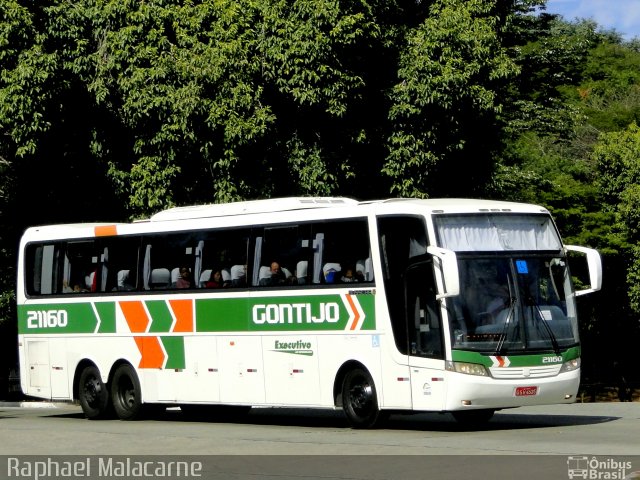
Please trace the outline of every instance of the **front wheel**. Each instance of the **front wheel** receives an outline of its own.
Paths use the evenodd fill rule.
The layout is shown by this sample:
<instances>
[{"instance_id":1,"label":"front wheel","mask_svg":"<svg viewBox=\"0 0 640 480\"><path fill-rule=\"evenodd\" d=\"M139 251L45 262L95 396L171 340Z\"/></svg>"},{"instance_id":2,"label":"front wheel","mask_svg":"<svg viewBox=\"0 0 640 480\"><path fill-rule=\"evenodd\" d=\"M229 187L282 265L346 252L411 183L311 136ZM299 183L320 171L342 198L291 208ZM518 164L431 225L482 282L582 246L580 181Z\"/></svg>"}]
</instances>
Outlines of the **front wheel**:
<instances>
[{"instance_id":1,"label":"front wheel","mask_svg":"<svg viewBox=\"0 0 640 480\"><path fill-rule=\"evenodd\" d=\"M116 369L111 382L111 395L113 406L118 417L122 420L133 420L139 418L142 412L142 399L140 383L136 373L132 366L128 364L122 364Z\"/></svg>"},{"instance_id":2,"label":"front wheel","mask_svg":"<svg viewBox=\"0 0 640 480\"><path fill-rule=\"evenodd\" d=\"M382 418L378 405L376 389L371 375L365 370L360 368L355 368L347 373L343 381L342 390L342 405L348 422L354 428L373 428Z\"/></svg>"},{"instance_id":3,"label":"front wheel","mask_svg":"<svg viewBox=\"0 0 640 480\"><path fill-rule=\"evenodd\" d=\"M92 365L84 368L81 373L78 386L78 399L85 416L89 419L99 419L108 417L111 412L111 404L107 387L103 382L99 371L97 367Z\"/></svg>"}]
</instances>

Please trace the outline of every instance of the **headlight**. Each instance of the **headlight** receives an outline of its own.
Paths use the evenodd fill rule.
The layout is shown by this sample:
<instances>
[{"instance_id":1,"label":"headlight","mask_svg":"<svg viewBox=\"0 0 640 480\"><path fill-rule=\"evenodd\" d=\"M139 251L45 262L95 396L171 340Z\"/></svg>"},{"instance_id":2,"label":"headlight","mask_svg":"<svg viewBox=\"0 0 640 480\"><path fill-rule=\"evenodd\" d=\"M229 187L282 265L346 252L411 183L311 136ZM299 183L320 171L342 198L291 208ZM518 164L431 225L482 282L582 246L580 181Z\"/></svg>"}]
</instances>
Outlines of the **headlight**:
<instances>
[{"instance_id":1,"label":"headlight","mask_svg":"<svg viewBox=\"0 0 640 480\"><path fill-rule=\"evenodd\" d=\"M483 365L472 363L460 362L446 361L446 370L459 373L471 375L482 376L489 376L486 369Z\"/></svg>"},{"instance_id":2,"label":"headlight","mask_svg":"<svg viewBox=\"0 0 640 480\"><path fill-rule=\"evenodd\" d=\"M575 358L577 359L570 360L564 363L563 364L561 368L560 373L569 372L573 371L579 368L580 368L581 363L581 359L579 358Z\"/></svg>"}]
</instances>

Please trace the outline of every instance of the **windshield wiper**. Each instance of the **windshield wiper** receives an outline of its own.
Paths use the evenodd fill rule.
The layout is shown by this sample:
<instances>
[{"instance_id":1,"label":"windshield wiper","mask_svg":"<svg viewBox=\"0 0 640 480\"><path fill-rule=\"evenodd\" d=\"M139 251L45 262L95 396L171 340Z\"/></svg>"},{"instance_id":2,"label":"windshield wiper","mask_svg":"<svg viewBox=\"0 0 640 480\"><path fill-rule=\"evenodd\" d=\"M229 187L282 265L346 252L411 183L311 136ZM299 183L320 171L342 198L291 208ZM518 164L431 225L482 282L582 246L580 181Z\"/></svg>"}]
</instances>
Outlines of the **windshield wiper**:
<instances>
[{"instance_id":1,"label":"windshield wiper","mask_svg":"<svg viewBox=\"0 0 640 480\"><path fill-rule=\"evenodd\" d=\"M553 350L556 355L560 355L561 351L555 335L552 329L548 323L545 319L543 314L537 302L530 296L528 299L532 307L534 307L538 315L539 321L543 324L551 342Z\"/></svg>"},{"instance_id":2,"label":"windshield wiper","mask_svg":"<svg viewBox=\"0 0 640 480\"><path fill-rule=\"evenodd\" d=\"M504 345L513 314L515 310L516 302L516 298L511 296L509 300L510 304L503 326L502 330L500 333L499 340L495 350L496 355L504 355Z\"/></svg>"}]
</instances>

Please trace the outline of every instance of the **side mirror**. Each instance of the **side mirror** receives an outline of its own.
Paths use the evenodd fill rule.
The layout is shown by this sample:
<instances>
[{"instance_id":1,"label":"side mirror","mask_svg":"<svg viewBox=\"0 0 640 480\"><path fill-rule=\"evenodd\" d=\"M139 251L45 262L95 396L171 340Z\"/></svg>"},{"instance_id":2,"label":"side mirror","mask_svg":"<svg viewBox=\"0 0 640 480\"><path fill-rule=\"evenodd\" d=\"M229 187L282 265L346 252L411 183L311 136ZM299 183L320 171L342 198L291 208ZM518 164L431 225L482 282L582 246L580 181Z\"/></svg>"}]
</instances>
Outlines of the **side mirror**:
<instances>
[{"instance_id":1,"label":"side mirror","mask_svg":"<svg viewBox=\"0 0 640 480\"><path fill-rule=\"evenodd\" d=\"M435 296L438 299L460 295L460 287L457 257L454 251L434 246L427 246L427 252L434 258L434 265L436 272L436 278L438 294Z\"/></svg>"},{"instance_id":2,"label":"side mirror","mask_svg":"<svg viewBox=\"0 0 640 480\"><path fill-rule=\"evenodd\" d=\"M597 250L579 246L569 245L565 245L565 251L574 251L585 255L586 257L589 274L590 284L590 288L581 290L575 292L575 296L579 296L595 292L600 290L602 285L602 266L600 254Z\"/></svg>"}]
</instances>

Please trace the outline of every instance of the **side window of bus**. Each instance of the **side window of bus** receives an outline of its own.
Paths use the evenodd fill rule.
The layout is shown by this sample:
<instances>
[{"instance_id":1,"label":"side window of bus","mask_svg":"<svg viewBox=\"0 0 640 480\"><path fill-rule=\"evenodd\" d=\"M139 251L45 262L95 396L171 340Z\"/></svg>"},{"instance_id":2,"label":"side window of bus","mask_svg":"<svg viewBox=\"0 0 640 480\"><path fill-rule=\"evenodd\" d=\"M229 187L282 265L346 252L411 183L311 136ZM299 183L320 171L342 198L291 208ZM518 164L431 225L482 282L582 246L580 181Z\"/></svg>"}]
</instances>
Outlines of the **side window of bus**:
<instances>
[{"instance_id":1,"label":"side window of bus","mask_svg":"<svg viewBox=\"0 0 640 480\"><path fill-rule=\"evenodd\" d=\"M213 289L224 288L236 288L247 287L246 276L250 233L250 229L236 229L234 230L218 230L207 232L203 235L199 254L201 267L196 274L197 288Z\"/></svg>"},{"instance_id":2,"label":"side window of bus","mask_svg":"<svg viewBox=\"0 0 640 480\"><path fill-rule=\"evenodd\" d=\"M65 244L64 250L62 270L62 293L77 293L104 292L106 289L108 270L108 248L91 239L91 240L70 241Z\"/></svg>"},{"instance_id":3,"label":"side window of bus","mask_svg":"<svg viewBox=\"0 0 640 480\"><path fill-rule=\"evenodd\" d=\"M142 273L143 287L146 290L188 289L198 288L195 278L199 278L202 267L203 234L195 231L190 233L175 233L151 235L143 239L143 269Z\"/></svg>"},{"instance_id":4,"label":"side window of bus","mask_svg":"<svg viewBox=\"0 0 640 480\"><path fill-rule=\"evenodd\" d=\"M25 260L25 275L26 289L28 296L58 294L63 292L62 265L63 251L63 245L57 244L31 244L27 246Z\"/></svg>"},{"instance_id":5,"label":"side window of bus","mask_svg":"<svg viewBox=\"0 0 640 480\"><path fill-rule=\"evenodd\" d=\"M133 237L113 237L104 240L105 261L103 268L106 272L106 291L110 292L114 291L122 292L138 290L138 262L140 246L140 239Z\"/></svg>"},{"instance_id":6,"label":"side window of bus","mask_svg":"<svg viewBox=\"0 0 640 480\"><path fill-rule=\"evenodd\" d=\"M374 280L368 226L365 218L353 220L337 220L314 224L313 228L314 236L313 283L322 284L345 284L371 282Z\"/></svg>"},{"instance_id":7,"label":"side window of bus","mask_svg":"<svg viewBox=\"0 0 640 480\"><path fill-rule=\"evenodd\" d=\"M255 252L252 273L252 285L261 287L280 286L294 286L303 285L309 283L308 272L308 267L312 251L309 225L302 224L282 227L266 227L257 231L255 238Z\"/></svg>"}]
</instances>

